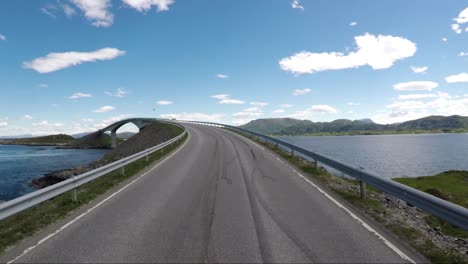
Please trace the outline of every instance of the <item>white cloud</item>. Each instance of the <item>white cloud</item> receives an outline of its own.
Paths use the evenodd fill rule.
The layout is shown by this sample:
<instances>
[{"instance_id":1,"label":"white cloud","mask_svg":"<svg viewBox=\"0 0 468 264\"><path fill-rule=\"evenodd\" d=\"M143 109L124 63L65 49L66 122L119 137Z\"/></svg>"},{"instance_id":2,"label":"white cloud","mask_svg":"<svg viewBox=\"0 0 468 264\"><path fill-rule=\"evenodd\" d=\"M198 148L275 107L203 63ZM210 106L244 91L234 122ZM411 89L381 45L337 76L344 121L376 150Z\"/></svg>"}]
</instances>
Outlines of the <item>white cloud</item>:
<instances>
[{"instance_id":1,"label":"white cloud","mask_svg":"<svg viewBox=\"0 0 468 264\"><path fill-rule=\"evenodd\" d=\"M353 26L351 27L357 26L358 23L355 21L352 22L348 25L351 26Z\"/></svg>"},{"instance_id":2,"label":"white cloud","mask_svg":"<svg viewBox=\"0 0 468 264\"><path fill-rule=\"evenodd\" d=\"M419 94L411 94L399 95L398 98L400 100L410 100L418 99L437 98L448 98L450 97L448 93L445 93L439 92L437 93Z\"/></svg>"},{"instance_id":3,"label":"white cloud","mask_svg":"<svg viewBox=\"0 0 468 264\"><path fill-rule=\"evenodd\" d=\"M240 118L250 118L257 117L262 115L262 113L258 112L250 112L244 111L246 112L240 112L232 114L233 117Z\"/></svg>"},{"instance_id":4,"label":"white cloud","mask_svg":"<svg viewBox=\"0 0 468 264\"><path fill-rule=\"evenodd\" d=\"M122 51L115 48L104 48L99 50L91 52L75 52L75 51L60 53L50 53L46 56L37 58L32 61L23 63L24 68L32 69L40 73L47 73L56 71L81 64L85 62L94 62L98 60L110 60L125 54L125 51Z\"/></svg>"},{"instance_id":5,"label":"white cloud","mask_svg":"<svg viewBox=\"0 0 468 264\"><path fill-rule=\"evenodd\" d=\"M314 105L311 107L301 111L297 111L293 114L288 116L290 117L300 119L312 119L312 117L318 114L333 114L338 112L336 109L328 105Z\"/></svg>"},{"instance_id":6,"label":"white cloud","mask_svg":"<svg viewBox=\"0 0 468 264\"><path fill-rule=\"evenodd\" d=\"M52 18L56 18L56 15L52 12L57 9L56 8L54 5L48 5L48 6L40 8L41 12Z\"/></svg>"},{"instance_id":7,"label":"white cloud","mask_svg":"<svg viewBox=\"0 0 468 264\"><path fill-rule=\"evenodd\" d=\"M129 93L123 88L119 88L114 92L110 92L106 91L105 94L111 96L121 98L125 97L126 93L127 94Z\"/></svg>"},{"instance_id":8,"label":"white cloud","mask_svg":"<svg viewBox=\"0 0 468 264\"><path fill-rule=\"evenodd\" d=\"M240 112L232 114L233 119L232 122L234 124L239 125L247 123L252 120L256 119L264 114L260 112L246 111L242 111L244 112Z\"/></svg>"},{"instance_id":9,"label":"white cloud","mask_svg":"<svg viewBox=\"0 0 468 264\"><path fill-rule=\"evenodd\" d=\"M221 100L217 103L220 104L244 104L245 102L241 100L231 99L225 99Z\"/></svg>"},{"instance_id":10,"label":"white cloud","mask_svg":"<svg viewBox=\"0 0 468 264\"><path fill-rule=\"evenodd\" d=\"M112 25L114 20L114 15L108 10L111 6L111 0L71 0L72 3L76 5L79 9L83 11L85 16L88 20L92 21L92 25L98 27L107 27Z\"/></svg>"},{"instance_id":11,"label":"white cloud","mask_svg":"<svg viewBox=\"0 0 468 264\"><path fill-rule=\"evenodd\" d=\"M395 111L410 110L419 109L423 109L427 107L425 103L418 101L400 101L402 102L397 102L386 106L386 108L391 109Z\"/></svg>"},{"instance_id":12,"label":"white cloud","mask_svg":"<svg viewBox=\"0 0 468 264\"><path fill-rule=\"evenodd\" d=\"M304 95L310 93L311 91L312 90L307 88L305 89L296 89L293 91L293 95L296 96Z\"/></svg>"},{"instance_id":13,"label":"white cloud","mask_svg":"<svg viewBox=\"0 0 468 264\"><path fill-rule=\"evenodd\" d=\"M276 109L278 110L274 110L273 109L272 114L278 114L283 113L286 111L283 109Z\"/></svg>"},{"instance_id":14,"label":"white cloud","mask_svg":"<svg viewBox=\"0 0 468 264\"><path fill-rule=\"evenodd\" d=\"M161 101L157 101L156 104L161 105L170 105L174 103L171 101L163 100L159 100Z\"/></svg>"},{"instance_id":15,"label":"white cloud","mask_svg":"<svg viewBox=\"0 0 468 264\"><path fill-rule=\"evenodd\" d=\"M461 24L468 23L468 7L466 8L459 13L458 17L454 19L458 24Z\"/></svg>"},{"instance_id":16,"label":"white cloud","mask_svg":"<svg viewBox=\"0 0 468 264\"><path fill-rule=\"evenodd\" d=\"M34 118L30 115L24 115L23 118L29 120L33 119Z\"/></svg>"},{"instance_id":17,"label":"white cloud","mask_svg":"<svg viewBox=\"0 0 468 264\"><path fill-rule=\"evenodd\" d=\"M48 84L42 83L38 85L38 87L43 88L48 88Z\"/></svg>"},{"instance_id":18,"label":"white cloud","mask_svg":"<svg viewBox=\"0 0 468 264\"><path fill-rule=\"evenodd\" d=\"M452 98L439 98L431 102L427 102L428 108L429 107L435 110L438 114L447 115L455 115L468 116L468 97L456 97Z\"/></svg>"},{"instance_id":19,"label":"white cloud","mask_svg":"<svg viewBox=\"0 0 468 264\"><path fill-rule=\"evenodd\" d=\"M220 122L223 115L221 114L210 114L198 113L196 112L192 113L182 112L184 113L180 113L174 114L176 113L168 114L161 114L160 117L163 118L172 119L174 118L180 120L204 121L213 122Z\"/></svg>"},{"instance_id":20,"label":"white cloud","mask_svg":"<svg viewBox=\"0 0 468 264\"><path fill-rule=\"evenodd\" d=\"M301 5L300 4L298 0L293 0L291 4L292 8L295 9L299 9L303 11L304 11L304 7Z\"/></svg>"},{"instance_id":21,"label":"white cloud","mask_svg":"<svg viewBox=\"0 0 468 264\"><path fill-rule=\"evenodd\" d=\"M337 113L337 110L334 108L328 105L313 105L311 108L311 109L313 112L328 113Z\"/></svg>"},{"instance_id":22,"label":"white cloud","mask_svg":"<svg viewBox=\"0 0 468 264\"><path fill-rule=\"evenodd\" d=\"M244 104L245 102L241 100L231 99L229 94L220 94L211 96L213 98L220 100L219 102L218 100L218 104Z\"/></svg>"},{"instance_id":23,"label":"white cloud","mask_svg":"<svg viewBox=\"0 0 468 264\"><path fill-rule=\"evenodd\" d=\"M229 76L224 74L217 74L216 77L223 79L229 78Z\"/></svg>"},{"instance_id":24,"label":"white cloud","mask_svg":"<svg viewBox=\"0 0 468 264\"><path fill-rule=\"evenodd\" d=\"M5 41L7 39L5 35L1 34L0 35L0 41Z\"/></svg>"},{"instance_id":25,"label":"white cloud","mask_svg":"<svg viewBox=\"0 0 468 264\"><path fill-rule=\"evenodd\" d=\"M455 23L456 24L452 24L451 27L451 28L455 33L460 34L462 33L462 28L461 30L460 25Z\"/></svg>"},{"instance_id":26,"label":"white cloud","mask_svg":"<svg viewBox=\"0 0 468 264\"><path fill-rule=\"evenodd\" d=\"M116 107L110 106L104 106L100 108L93 111L93 112L100 113L108 112L116 109L114 108Z\"/></svg>"},{"instance_id":27,"label":"white cloud","mask_svg":"<svg viewBox=\"0 0 468 264\"><path fill-rule=\"evenodd\" d=\"M76 14L76 10L69 5L65 4L61 5L61 6L64 12L67 17L71 17Z\"/></svg>"},{"instance_id":28,"label":"white cloud","mask_svg":"<svg viewBox=\"0 0 468 264\"><path fill-rule=\"evenodd\" d=\"M169 5L173 4L175 0L123 0L124 3L137 10L140 12L151 10L152 6L156 6L157 10L157 12L168 11L169 9Z\"/></svg>"},{"instance_id":29,"label":"white cloud","mask_svg":"<svg viewBox=\"0 0 468 264\"><path fill-rule=\"evenodd\" d=\"M132 116L131 114L122 114L120 115L111 117L111 118L103 120L102 121L103 124L106 124L106 126L110 125L114 123L128 118Z\"/></svg>"},{"instance_id":30,"label":"white cloud","mask_svg":"<svg viewBox=\"0 0 468 264\"><path fill-rule=\"evenodd\" d=\"M426 116L430 114L429 113L425 111L420 111L416 112L412 111L408 112L409 111L390 111L388 112L380 113L372 116L371 119L375 122L381 124L389 124L405 122L406 121L418 119Z\"/></svg>"},{"instance_id":31,"label":"white cloud","mask_svg":"<svg viewBox=\"0 0 468 264\"><path fill-rule=\"evenodd\" d=\"M94 122L94 119L90 118L82 118L81 121L86 122Z\"/></svg>"},{"instance_id":32,"label":"white cloud","mask_svg":"<svg viewBox=\"0 0 468 264\"><path fill-rule=\"evenodd\" d=\"M458 17L453 19L457 22L456 23L451 25L451 28L455 33L460 34L461 34L463 30L461 28L463 24L468 23L468 7L467 7L459 13ZM466 27L464 32L468 31L468 27Z\"/></svg>"},{"instance_id":33,"label":"white cloud","mask_svg":"<svg viewBox=\"0 0 468 264\"><path fill-rule=\"evenodd\" d=\"M0 122L0 128L8 127L8 122L2 122L4 121Z\"/></svg>"},{"instance_id":34,"label":"white cloud","mask_svg":"<svg viewBox=\"0 0 468 264\"><path fill-rule=\"evenodd\" d=\"M416 73L421 73L423 74L427 72L428 68L427 66L422 66L420 67L416 66L412 66L410 67L413 72Z\"/></svg>"},{"instance_id":35,"label":"white cloud","mask_svg":"<svg viewBox=\"0 0 468 264\"><path fill-rule=\"evenodd\" d=\"M385 107L390 110L389 111L378 114L371 117L375 122L383 124L402 122L416 119L431 115L460 115L464 116L468 115L468 95L464 96L452 96L442 93L432 101L425 102L417 101L406 101L393 103Z\"/></svg>"},{"instance_id":36,"label":"white cloud","mask_svg":"<svg viewBox=\"0 0 468 264\"><path fill-rule=\"evenodd\" d=\"M448 40L448 39L444 37L441 39L443 42L447 42Z\"/></svg>"},{"instance_id":37,"label":"white cloud","mask_svg":"<svg viewBox=\"0 0 468 264\"><path fill-rule=\"evenodd\" d=\"M468 82L468 73L459 73L461 74L452 75L445 78L445 80L448 84L449 83Z\"/></svg>"},{"instance_id":38,"label":"white cloud","mask_svg":"<svg viewBox=\"0 0 468 264\"><path fill-rule=\"evenodd\" d=\"M68 97L70 99L75 99L86 98L90 98L93 96L90 94L85 93L77 92L79 93L75 93Z\"/></svg>"},{"instance_id":39,"label":"white cloud","mask_svg":"<svg viewBox=\"0 0 468 264\"><path fill-rule=\"evenodd\" d=\"M359 106L360 104L361 103L348 102L347 105L350 106Z\"/></svg>"},{"instance_id":40,"label":"white cloud","mask_svg":"<svg viewBox=\"0 0 468 264\"><path fill-rule=\"evenodd\" d=\"M63 127L65 125L62 123L50 123L46 120L42 120L42 121L35 123L32 124L32 126L41 130L47 130L45 131L54 130L55 132L55 129Z\"/></svg>"},{"instance_id":41,"label":"white cloud","mask_svg":"<svg viewBox=\"0 0 468 264\"><path fill-rule=\"evenodd\" d=\"M288 104L282 104L278 106L281 108L289 108L293 106L294 105Z\"/></svg>"},{"instance_id":42,"label":"white cloud","mask_svg":"<svg viewBox=\"0 0 468 264\"><path fill-rule=\"evenodd\" d=\"M259 112L262 110L258 107L251 107L246 109L243 111L252 112Z\"/></svg>"},{"instance_id":43,"label":"white cloud","mask_svg":"<svg viewBox=\"0 0 468 264\"><path fill-rule=\"evenodd\" d=\"M356 50L345 55L341 52L319 53L314 53L303 51L296 54L290 57L281 59L279 63L282 69L296 74L313 73L322 71L355 68L367 65L374 69L385 69L390 67L397 61L414 55L417 49L416 44L404 38L387 35L383 35L375 36L366 32L366 34L355 37L356 46Z\"/></svg>"},{"instance_id":44,"label":"white cloud","mask_svg":"<svg viewBox=\"0 0 468 264\"><path fill-rule=\"evenodd\" d=\"M214 95L210 97L213 98L221 100L227 99L229 98L229 94L216 94L218 95Z\"/></svg>"},{"instance_id":45,"label":"white cloud","mask_svg":"<svg viewBox=\"0 0 468 264\"><path fill-rule=\"evenodd\" d=\"M398 83L393 86L394 90L405 91L430 91L438 87L438 83L430 81L411 81L413 82Z\"/></svg>"},{"instance_id":46,"label":"white cloud","mask_svg":"<svg viewBox=\"0 0 468 264\"><path fill-rule=\"evenodd\" d=\"M468 56L468 53L466 52L461 52L457 55L461 57Z\"/></svg>"},{"instance_id":47,"label":"white cloud","mask_svg":"<svg viewBox=\"0 0 468 264\"><path fill-rule=\"evenodd\" d=\"M250 102L250 105L258 106L259 107L264 107L268 105L268 103L264 102Z\"/></svg>"}]
</instances>

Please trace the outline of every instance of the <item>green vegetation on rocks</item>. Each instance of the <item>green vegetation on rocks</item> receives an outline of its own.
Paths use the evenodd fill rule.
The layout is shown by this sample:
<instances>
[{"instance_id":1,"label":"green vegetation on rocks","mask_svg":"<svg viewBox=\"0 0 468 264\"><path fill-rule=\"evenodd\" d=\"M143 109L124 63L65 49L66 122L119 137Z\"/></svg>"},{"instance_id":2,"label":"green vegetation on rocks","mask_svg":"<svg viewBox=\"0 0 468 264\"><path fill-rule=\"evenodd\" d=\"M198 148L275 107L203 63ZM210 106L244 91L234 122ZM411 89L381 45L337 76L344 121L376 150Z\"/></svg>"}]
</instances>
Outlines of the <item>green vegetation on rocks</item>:
<instances>
[{"instance_id":1,"label":"green vegetation on rocks","mask_svg":"<svg viewBox=\"0 0 468 264\"><path fill-rule=\"evenodd\" d=\"M70 143L75 140L74 139L73 137L68 135L62 134L57 134L59 135L40 136L42 137L25 138L19 139L5 140L4 144L21 145L65 145Z\"/></svg>"}]
</instances>

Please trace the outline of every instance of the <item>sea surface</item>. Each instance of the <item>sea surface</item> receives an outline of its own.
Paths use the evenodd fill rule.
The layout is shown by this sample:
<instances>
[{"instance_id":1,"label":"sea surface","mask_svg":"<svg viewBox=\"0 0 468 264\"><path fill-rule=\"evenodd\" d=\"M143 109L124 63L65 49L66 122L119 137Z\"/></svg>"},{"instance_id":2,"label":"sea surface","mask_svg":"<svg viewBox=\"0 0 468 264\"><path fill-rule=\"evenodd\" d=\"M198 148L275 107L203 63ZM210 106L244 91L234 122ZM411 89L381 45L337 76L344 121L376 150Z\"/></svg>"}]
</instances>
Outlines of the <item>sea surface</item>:
<instances>
[{"instance_id":1,"label":"sea surface","mask_svg":"<svg viewBox=\"0 0 468 264\"><path fill-rule=\"evenodd\" d=\"M307 136L281 137L281 139L310 150L356 167L361 167L367 170L372 171L385 178L405 177L428 176L433 175L450 170L468 170L468 134L419 134L415 135L382 135L350 136Z\"/></svg>"},{"instance_id":2,"label":"sea surface","mask_svg":"<svg viewBox=\"0 0 468 264\"><path fill-rule=\"evenodd\" d=\"M32 179L42 176L47 173L65 169L81 165L85 165L93 161L100 159L108 150L101 149L97 150L93 149L57 149L52 146L28 146L6 145L0 145L0 201L7 201L18 197L33 191L37 190L29 185Z\"/></svg>"}]
</instances>

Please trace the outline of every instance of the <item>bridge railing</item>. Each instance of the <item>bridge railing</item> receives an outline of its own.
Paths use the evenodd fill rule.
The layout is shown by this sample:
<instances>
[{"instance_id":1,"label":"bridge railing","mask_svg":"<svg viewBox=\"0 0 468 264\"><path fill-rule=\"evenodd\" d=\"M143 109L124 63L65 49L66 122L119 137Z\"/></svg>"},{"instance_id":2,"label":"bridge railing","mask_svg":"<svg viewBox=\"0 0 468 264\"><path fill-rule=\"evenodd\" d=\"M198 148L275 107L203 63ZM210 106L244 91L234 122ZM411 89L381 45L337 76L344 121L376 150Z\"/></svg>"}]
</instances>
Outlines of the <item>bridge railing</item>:
<instances>
[{"instance_id":1,"label":"bridge railing","mask_svg":"<svg viewBox=\"0 0 468 264\"><path fill-rule=\"evenodd\" d=\"M244 133L267 142L277 145L290 150L293 155L296 152L314 161L314 165L317 166L318 162L322 163L347 175L361 181L361 197L365 198L365 183L369 184L380 190L404 201L446 221L463 229L468 230L468 209L407 186L380 176L375 173L359 168L350 165L333 159L324 155L313 152L285 141L238 127L222 124L208 122L190 121L177 121L183 123L189 123L227 128L233 130Z\"/></svg>"},{"instance_id":2,"label":"bridge railing","mask_svg":"<svg viewBox=\"0 0 468 264\"><path fill-rule=\"evenodd\" d=\"M9 201L0 204L0 220L1 220L29 208L69 191L72 191L72 199L77 200L77 188L82 185L93 180L103 176L109 173L120 169L123 174L125 166L133 162L145 157L174 143L182 139L187 133L184 127L183 133L171 139L156 146L147 149L140 152L87 172L73 177L61 182L33 192Z\"/></svg>"}]
</instances>

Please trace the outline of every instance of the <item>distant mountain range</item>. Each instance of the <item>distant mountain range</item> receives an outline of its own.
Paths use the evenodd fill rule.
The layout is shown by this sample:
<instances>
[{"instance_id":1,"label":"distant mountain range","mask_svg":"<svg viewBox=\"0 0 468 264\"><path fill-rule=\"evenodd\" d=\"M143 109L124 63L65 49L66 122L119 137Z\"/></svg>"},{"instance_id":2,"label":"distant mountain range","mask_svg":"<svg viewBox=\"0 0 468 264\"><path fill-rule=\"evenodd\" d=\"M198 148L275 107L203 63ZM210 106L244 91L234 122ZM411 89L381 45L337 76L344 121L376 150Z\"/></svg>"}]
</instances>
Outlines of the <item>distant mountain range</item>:
<instances>
[{"instance_id":1,"label":"distant mountain range","mask_svg":"<svg viewBox=\"0 0 468 264\"><path fill-rule=\"evenodd\" d=\"M240 127L260 133L269 134L297 135L312 134L322 135L351 134L391 134L414 133L437 133L460 132L468 132L468 117L455 115L451 116L430 116L423 118L396 124L383 125L375 123L370 119L352 120L344 119L340 119L329 122L313 122L309 120L299 120L291 118L282 118L260 119L254 120Z\"/></svg>"}]
</instances>

